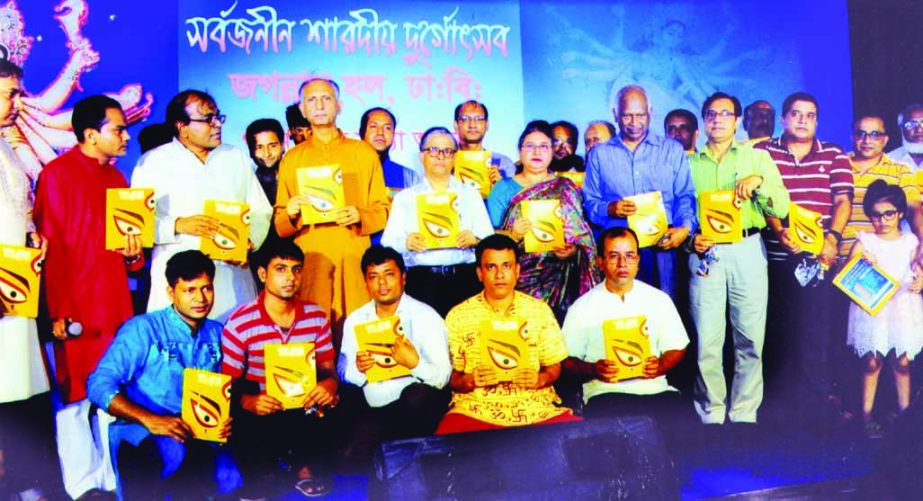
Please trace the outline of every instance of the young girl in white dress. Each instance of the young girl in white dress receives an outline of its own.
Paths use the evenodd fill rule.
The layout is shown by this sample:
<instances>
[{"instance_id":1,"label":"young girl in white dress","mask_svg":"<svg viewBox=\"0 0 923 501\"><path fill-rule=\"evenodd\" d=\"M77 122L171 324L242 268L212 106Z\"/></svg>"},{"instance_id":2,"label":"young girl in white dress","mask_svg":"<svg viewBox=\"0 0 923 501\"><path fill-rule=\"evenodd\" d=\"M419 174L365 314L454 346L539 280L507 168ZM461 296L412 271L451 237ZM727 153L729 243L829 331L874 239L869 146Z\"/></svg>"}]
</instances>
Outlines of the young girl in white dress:
<instances>
[{"instance_id":1,"label":"young girl in white dress","mask_svg":"<svg viewBox=\"0 0 923 501\"><path fill-rule=\"evenodd\" d=\"M880 434L880 427L871 419L879 375L884 361L892 352L891 365L894 374L899 411L906 410L910 402L910 362L923 346L923 299L920 294L923 283L923 271L913 261L919 241L913 233L900 231L901 221L907 210L906 196L900 187L878 180L870 184L863 201L863 210L873 225L874 233L860 232L849 256L859 255L875 264L900 283L900 289L874 317L854 303L850 304L847 343L863 361L862 386L862 410L867 434L874 436Z\"/></svg>"}]
</instances>

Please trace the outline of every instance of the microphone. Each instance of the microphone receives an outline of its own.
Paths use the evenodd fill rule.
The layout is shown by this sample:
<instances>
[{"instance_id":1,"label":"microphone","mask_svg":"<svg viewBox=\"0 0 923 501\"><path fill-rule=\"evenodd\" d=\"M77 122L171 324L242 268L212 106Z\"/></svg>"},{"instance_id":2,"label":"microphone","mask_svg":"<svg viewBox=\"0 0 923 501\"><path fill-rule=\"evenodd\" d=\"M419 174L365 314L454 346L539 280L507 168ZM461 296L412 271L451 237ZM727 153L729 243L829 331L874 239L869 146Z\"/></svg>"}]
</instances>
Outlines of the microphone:
<instances>
[{"instance_id":1,"label":"microphone","mask_svg":"<svg viewBox=\"0 0 923 501\"><path fill-rule=\"evenodd\" d=\"M83 325L78 321L71 321L70 319L66 319L66 324L65 331L69 337L77 337L83 334Z\"/></svg>"}]
</instances>

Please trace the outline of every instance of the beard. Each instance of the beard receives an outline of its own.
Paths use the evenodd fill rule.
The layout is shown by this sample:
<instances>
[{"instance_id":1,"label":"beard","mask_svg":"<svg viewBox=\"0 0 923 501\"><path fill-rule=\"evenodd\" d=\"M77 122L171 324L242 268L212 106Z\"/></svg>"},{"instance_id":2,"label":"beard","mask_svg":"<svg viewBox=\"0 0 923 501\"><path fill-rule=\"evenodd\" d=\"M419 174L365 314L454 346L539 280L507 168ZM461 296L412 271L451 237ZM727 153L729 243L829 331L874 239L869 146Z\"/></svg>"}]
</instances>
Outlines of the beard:
<instances>
[{"instance_id":1,"label":"beard","mask_svg":"<svg viewBox=\"0 0 923 501\"><path fill-rule=\"evenodd\" d=\"M906 138L902 138L902 145L908 153L913 154L923 154L923 142L918 143L908 142Z\"/></svg>"}]
</instances>

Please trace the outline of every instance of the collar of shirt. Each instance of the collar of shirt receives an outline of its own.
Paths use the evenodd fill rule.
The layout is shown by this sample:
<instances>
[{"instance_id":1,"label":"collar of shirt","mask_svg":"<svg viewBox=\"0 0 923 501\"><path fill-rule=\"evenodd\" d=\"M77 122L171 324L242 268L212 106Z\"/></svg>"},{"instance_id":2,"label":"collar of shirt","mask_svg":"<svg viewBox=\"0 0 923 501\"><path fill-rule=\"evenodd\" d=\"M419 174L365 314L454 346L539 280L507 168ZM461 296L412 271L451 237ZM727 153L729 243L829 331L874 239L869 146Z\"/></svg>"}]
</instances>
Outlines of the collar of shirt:
<instances>
[{"instance_id":1,"label":"collar of shirt","mask_svg":"<svg viewBox=\"0 0 923 501\"><path fill-rule=\"evenodd\" d=\"M327 142L323 142L312 133L304 142L312 145L320 147L343 143L342 142L347 138L341 129L337 128L336 130L337 132L335 137L331 141Z\"/></svg>"},{"instance_id":2,"label":"collar of shirt","mask_svg":"<svg viewBox=\"0 0 923 501\"><path fill-rule=\"evenodd\" d=\"M262 322L268 325L273 325L284 341L287 341L292 329L304 318L304 303L297 297L293 298L295 311L292 323L287 330L283 331L282 327L277 324L271 317L266 309L264 300L265 300L266 291L264 289L257 298L257 306Z\"/></svg>"},{"instance_id":3,"label":"collar of shirt","mask_svg":"<svg viewBox=\"0 0 923 501\"><path fill-rule=\"evenodd\" d=\"M176 310L174 306L172 305L166 308L167 312L166 315L169 325L178 332L183 333L193 338L197 337L193 334L192 327L187 323L186 323ZM203 326L204 328L204 322L200 327L200 331Z\"/></svg>"},{"instance_id":4,"label":"collar of shirt","mask_svg":"<svg viewBox=\"0 0 923 501\"><path fill-rule=\"evenodd\" d=\"M656 146L662 144L665 138L652 133L649 131L640 142L638 146L634 151L635 153L642 144L648 144L652 146ZM610 142L612 144L622 148L632 153L632 151L624 142L621 137L621 133L614 135Z\"/></svg>"},{"instance_id":5,"label":"collar of shirt","mask_svg":"<svg viewBox=\"0 0 923 501\"><path fill-rule=\"evenodd\" d=\"M786 140L784 134L772 140L770 144L780 149L794 157L794 155L791 151L788 146L790 142ZM811 156L820 150L822 147L821 141L815 136L812 140L811 148L805 157Z\"/></svg>"}]
</instances>

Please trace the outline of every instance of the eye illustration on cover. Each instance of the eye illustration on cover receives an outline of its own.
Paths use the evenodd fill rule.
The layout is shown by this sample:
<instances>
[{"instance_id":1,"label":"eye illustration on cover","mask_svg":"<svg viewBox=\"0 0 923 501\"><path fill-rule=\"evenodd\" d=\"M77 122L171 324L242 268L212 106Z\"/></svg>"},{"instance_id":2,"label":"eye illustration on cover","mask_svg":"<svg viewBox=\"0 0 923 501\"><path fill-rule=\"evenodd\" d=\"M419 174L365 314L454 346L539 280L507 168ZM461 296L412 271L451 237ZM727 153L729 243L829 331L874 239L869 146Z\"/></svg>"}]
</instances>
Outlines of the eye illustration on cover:
<instances>
[{"instance_id":1,"label":"eye illustration on cover","mask_svg":"<svg viewBox=\"0 0 923 501\"><path fill-rule=\"evenodd\" d=\"M662 230L661 225L656 214L651 215L647 216L642 219L639 224L639 229L641 233L648 235L655 235L660 234Z\"/></svg>"},{"instance_id":2,"label":"eye illustration on cover","mask_svg":"<svg viewBox=\"0 0 923 501\"><path fill-rule=\"evenodd\" d=\"M743 203L742 199L741 199L735 195L732 202L733 206L737 209L741 209L743 205Z\"/></svg>"},{"instance_id":3,"label":"eye illustration on cover","mask_svg":"<svg viewBox=\"0 0 923 501\"><path fill-rule=\"evenodd\" d=\"M373 359L377 365L383 368L390 368L394 367L398 364L391 354L392 352L393 344L387 343L370 343L368 351L369 354Z\"/></svg>"},{"instance_id":4,"label":"eye illustration on cover","mask_svg":"<svg viewBox=\"0 0 923 501\"><path fill-rule=\"evenodd\" d=\"M509 370L518 368L521 354L517 346L493 340L487 345L487 351L491 361L498 367L503 370Z\"/></svg>"},{"instance_id":5,"label":"eye illustration on cover","mask_svg":"<svg viewBox=\"0 0 923 501\"><path fill-rule=\"evenodd\" d=\"M251 215L249 209L248 209L241 214L241 220L245 225L249 225L251 222Z\"/></svg>"},{"instance_id":6,"label":"eye illustration on cover","mask_svg":"<svg viewBox=\"0 0 923 501\"><path fill-rule=\"evenodd\" d=\"M285 396L291 398L301 397L306 395L305 383L307 382L307 378L302 372L280 367L273 375L274 381Z\"/></svg>"},{"instance_id":7,"label":"eye illustration on cover","mask_svg":"<svg viewBox=\"0 0 923 501\"><path fill-rule=\"evenodd\" d=\"M617 341L613 346L613 353L620 363L626 366L637 366L643 362L643 351L640 345L633 342Z\"/></svg>"},{"instance_id":8,"label":"eye illustration on cover","mask_svg":"<svg viewBox=\"0 0 923 501\"><path fill-rule=\"evenodd\" d=\"M799 240L808 244L814 243L817 239L817 235L818 229L810 226L800 221L796 221L794 225L794 229ZM819 225L819 221L815 224Z\"/></svg>"},{"instance_id":9,"label":"eye illustration on cover","mask_svg":"<svg viewBox=\"0 0 923 501\"><path fill-rule=\"evenodd\" d=\"M41 274L43 270L44 266L44 252L39 254L32 260L31 265L33 271L37 274Z\"/></svg>"},{"instance_id":10,"label":"eye illustration on cover","mask_svg":"<svg viewBox=\"0 0 923 501\"><path fill-rule=\"evenodd\" d=\"M134 212L120 209L115 209L113 212L113 221L118 232L123 235L128 236L141 235L144 222L143 216Z\"/></svg>"},{"instance_id":11,"label":"eye illustration on cover","mask_svg":"<svg viewBox=\"0 0 923 501\"><path fill-rule=\"evenodd\" d=\"M192 392L192 396L190 402L193 414L198 424L205 428L213 428L219 426L220 408L218 403L211 399L197 392Z\"/></svg>"},{"instance_id":12,"label":"eye illustration on cover","mask_svg":"<svg viewBox=\"0 0 923 501\"><path fill-rule=\"evenodd\" d=\"M220 228L213 237L214 244L221 249L230 250L235 248L240 237L239 232L234 228L225 224L220 224Z\"/></svg>"},{"instance_id":13,"label":"eye illustration on cover","mask_svg":"<svg viewBox=\"0 0 923 501\"><path fill-rule=\"evenodd\" d=\"M335 202L336 198L334 191L326 189L314 187L307 187L308 192L306 195L310 201L311 205L317 210L321 212L326 212L334 209L337 206Z\"/></svg>"},{"instance_id":14,"label":"eye illustration on cover","mask_svg":"<svg viewBox=\"0 0 923 501\"><path fill-rule=\"evenodd\" d=\"M31 289L27 279L11 271L0 268L0 299L8 304L19 304L27 301L31 292Z\"/></svg>"},{"instance_id":15,"label":"eye illustration on cover","mask_svg":"<svg viewBox=\"0 0 923 501\"><path fill-rule=\"evenodd\" d=\"M726 212L716 210L712 210L705 214L705 218L710 228L712 228L716 233L727 234L733 229L734 216Z\"/></svg>"},{"instance_id":16,"label":"eye illustration on cover","mask_svg":"<svg viewBox=\"0 0 923 501\"><path fill-rule=\"evenodd\" d=\"M550 242L554 240L555 236L556 225L549 221L539 221L533 226L531 231L537 240L544 243Z\"/></svg>"},{"instance_id":17,"label":"eye illustration on cover","mask_svg":"<svg viewBox=\"0 0 923 501\"><path fill-rule=\"evenodd\" d=\"M153 212L155 210L156 206L156 202L153 192L146 197L145 201L145 205L149 210Z\"/></svg>"},{"instance_id":18,"label":"eye illustration on cover","mask_svg":"<svg viewBox=\"0 0 923 501\"><path fill-rule=\"evenodd\" d=\"M333 178L336 184L342 185L343 183L343 178L342 169L338 168L335 172Z\"/></svg>"},{"instance_id":19,"label":"eye illustration on cover","mask_svg":"<svg viewBox=\"0 0 923 501\"><path fill-rule=\"evenodd\" d=\"M463 166L457 167L460 179L462 183L477 190L481 189L483 185L483 180L481 175L469 168Z\"/></svg>"},{"instance_id":20,"label":"eye illustration on cover","mask_svg":"<svg viewBox=\"0 0 923 501\"><path fill-rule=\"evenodd\" d=\"M451 234L452 222L450 218L440 214L429 212L422 213L422 219L426 230L433 236L437 238L446 238Z\"/></svg>"}]
</instances>

